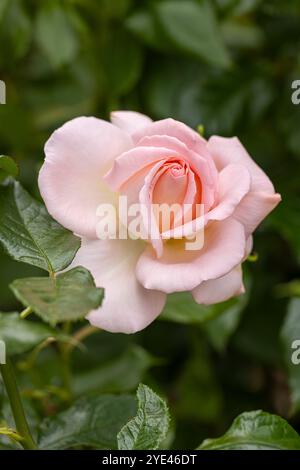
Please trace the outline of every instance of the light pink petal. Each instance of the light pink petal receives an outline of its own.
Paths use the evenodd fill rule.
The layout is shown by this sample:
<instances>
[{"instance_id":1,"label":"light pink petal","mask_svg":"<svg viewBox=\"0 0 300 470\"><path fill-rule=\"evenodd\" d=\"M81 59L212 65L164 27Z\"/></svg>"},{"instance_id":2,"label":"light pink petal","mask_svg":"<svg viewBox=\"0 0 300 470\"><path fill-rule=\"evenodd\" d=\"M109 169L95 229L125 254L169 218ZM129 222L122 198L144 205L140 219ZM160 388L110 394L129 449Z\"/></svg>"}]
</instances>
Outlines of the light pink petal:
<instances>
[{"instance_id":1,"label":"light pink petal","mask_svg":"<svg viewBox=\"0 0 300 470\"><path fill-rule=\"evenodd\" d=\"M168 139L172 138L184 144L187 148L195 153L198 157L200 156L206 160L213 186L216 186L217 174L216 166L207 146L207 141L195 131L183 123L172 119L166 119L154 122L150 125L140 130L133 134L133 140L140 145L145 137L149 137L151 143L151 139L157 139L159 135Z\"/></svg>"},{"instance_id":2,"label":"light pink petal","mask_svg":"<svg viewBox=\"0 0 300 470\"><path fill-rule=\"evenodd\" d=\"M159 260L151 247L148 247L139 259L136 269L137 277L144 287L151 289L158 289L167 293L178 291L192 290L202 282L211 279L216 279L226 274L242 261L245 254L245 247L246 243L243 225L231 218L222 221L213 222L205 229L204 238L204 245L202 249L198 251L189 251L185 249L185 240L171 240L165 243L163 255Z\"/></svg>"},{"instance_id":3,"label":"light pink petal","mask_svg":"<svg viewBox=\"0 0 300 470\"><path fill-rule=\"evenodd\" d=\"M250 235L270 212L279 204L281 200L281 196L278 194L270 194L262 192L249 192L241 202L237 208L234 213L234 218L242 223L245 227L246 235Z\"/></svg>"},{"instance_id":4,"label":"light pink petal","mask_svg":"<svg viewBox=\"0 0 300 470\"><path fill-rule=\"evenodd\" d=\"M136 280L135 271L136 263L145 246L143 242L128 240L91 240L83 239L81 247L72 263L72 267L81 265L89 269L93 276L97 286L105 288L105 296L101 307L97 310L90 312L87 318L91 324L107 331L115 333L134 333L143 329L151 323L161 312L164 306L166 296L161 292L146 289Z\"/></svg>"},{"instance_id":5,"label":"light pink petal","mask_svg":"<svg viewBox=\"0 0 300 470\"><path fill-rule=\"evenodd\" d=\"M250 173L252 178L251 191L256 191L274 194L274 189L273 184L261 168L255 163L237 137L227 138L216 136L212 136L208 142L208 148L213 157L219 171L231 163L245 165Z\"/></svg>"},{"instance_id":6,"label":"light pink petal","mask_svg":"<svg viewBox=\"0 0 300 470\"><path fill-rule=\"evenodd\" d=\"M151 187L155 178L155 176L162 166L164 162L162 161L153 166L145 178L144 183L139 194L139 202L145 210L142 215L143 224L148 236L148 239L152 244L157 256L161 258L163 251L163 244L160 233L159 227L157 223L153 209L152 202L153 196Z\"/></svg>"},{"instance_id":7,"label":"light pink petal","mask_svg":"<svg viewBox=\"0 0 300 470\"><path fill-rule=\"evenodd\" d=\"M152 120L148 117L142 114L137 112L127 111L116 111L111 113L111 122L118 127L131 135L140 129L142 129L152 123Z\"/></svg>"},{"instance_id":8,"label":"light pink petal","mask_svg":"<svg viewBox=\"0 0 300 470\"><path fill-rule=\"evenodd\" d=\"M192 294L196 302L200 304L207 305L223 302L233 297L243 294L245 290L243 283L242 274L242 270L241 265L239 265L224 276L220 277L220 278L203 282L192 291Z\"/></svg>"},{"instance_id":9,"label":"light pink petal","mask_svg":"<svg viewBox=\"0 0 300 470\"><path fill-rule=\"evenodd\" d=\"M206 140L205 142L205 147L200 139L201 147L194 146L195 150L198 150L202 152L201 154L197 153L192 148L188 148L187 144L174 137L167 135L154 135L152 136L145 136L139 141L138 146L145 146L167 148L173 150L188 162L191 168L199 178L203 187L202 196L202 202L205 206L205 210L208 211L215 201L216 194L218 190L218 184L217 180L218 176L212 158L208 153L206 147ZM195 132L188 128L187 128L188 134ZM182 125L188 127L178 122L180 130Z\"/></svg>"},{"instance_id":10,"label":"light pink petal","mask_svg":"<svg viewBox=\"0 0 300 470\"><path fill-rule=\"evenodd\" d=\"M65 227L82 236L87 236L92 238L96 236L96 209L100 203L112 202L115 197L102 178L112 165L115 158L122 153L132 147L131 137L110 123L91 117L79 117L67 123L53 133L45 145L46 158L39 175L39 188L49 213Z\"/></svg>"},{"instance_id":11,"label":"light pink petal","mask_svg":"<svg viewBox=\"0 0 300 470\"><path fill-rule=\"evenodd\" d=\"M151 124L144 128L139 130L134 133L133 138L136 143L140 141L143 137L160 136L164 136L173 137L182 142L189 148L192 149L198 148L200 146L205 151L207 141L196 132L183 123L170 118L151 123Z\"/></svg>"},{"instance_id":12,"label":"light pink petal","mask_svg":"<svg viewBox=\"0 0 300 470\"><path fill-rule=\"evenodd\" d=\"M182 226L170 232L175 238L180 229L185 236L189 236L204 226L210 221L215 220L223 220L232 215L250 189L251 181L250 173L245 166L234 164L230 164L220 172L218 185L219 189L218 197L219 201L214 209L203 215L200 213L200 217L196 218L192 221L189 221ZM163 238L170 238L169 234L165 233Z\"/></svg>"},{"instance_id":13,"label":"light pink petal","mask_svg":"<svg viewBox=\"0 0 300 470\"><path fill-rule=\"evenodd\" d=\"M216 207L209 212L206 216L206 221L213 220L222 220L230 216L238 206L241 201L250 190L251 182L251 177L249 172L245 166L234 164L230 164L221 171L219 175L219 193L218 197L219 201Z\"/></svg>"},{"instance_id":14,"label":"light pink petal","mask_svg":"<svg viewBox=\"0 0 300 470\"><path fill-rule=\"evenodd\" d=\"M181 158L180 156L173 151L167 148L143 147L136 147L131 150L120 155L115 161L112 169L106 174L104 179L113 190L118 190L132 177L148 168L150 170L154 164L162 160L173 157Z\"/></svg>"}]
</instances>

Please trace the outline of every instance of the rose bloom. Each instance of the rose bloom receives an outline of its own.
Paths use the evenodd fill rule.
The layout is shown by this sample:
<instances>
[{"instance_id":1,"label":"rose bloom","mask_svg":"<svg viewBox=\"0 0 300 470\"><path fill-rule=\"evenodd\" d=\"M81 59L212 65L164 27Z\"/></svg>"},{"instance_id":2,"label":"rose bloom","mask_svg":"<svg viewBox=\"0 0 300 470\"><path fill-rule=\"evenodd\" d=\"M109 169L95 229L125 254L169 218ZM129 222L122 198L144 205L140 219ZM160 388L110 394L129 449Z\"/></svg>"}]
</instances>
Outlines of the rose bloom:
<instances>
[{"instance_id":1,"label":"rose bloom","mask_svg":"<svg viewBox=\"0 0 300 470\"><path fill-rule=\"evenodd\" d=\"M91 324L111 332L134 333L146 327L161 313L168 293L190 291L197 303L206 305L221 302L244 292L241 264L252 250L252 234L256 228L281 200L268 177L252 159L238 139L213 136L208 141L183 123L170 119L153 122L150 118L135 112L120 111L112 113L111 123L92 117L79 117L67 123L53 133L45 147L46 158L39 175L39 189L49 212L59 223L81 237L81 246L71 266L82 265L91 271L97 286L105 288L105 297L102 306L87 316ZM174 240L170 231L168 240L161 236L158 223L155 238L151 232L148 240L126 240L110 239L102 240L97 237L97 207L104 203L118 204L118 195L127 196L129 203L142 203L151 210L151 204L190 204L192 208L198 204L204 204L204 243L201 249L190 251L186 249L186 239ZM183 230L185 236L191 235L191 225L187 223ZM190 218L196 217L192 209Z\"/></svg>"}]
</instances>

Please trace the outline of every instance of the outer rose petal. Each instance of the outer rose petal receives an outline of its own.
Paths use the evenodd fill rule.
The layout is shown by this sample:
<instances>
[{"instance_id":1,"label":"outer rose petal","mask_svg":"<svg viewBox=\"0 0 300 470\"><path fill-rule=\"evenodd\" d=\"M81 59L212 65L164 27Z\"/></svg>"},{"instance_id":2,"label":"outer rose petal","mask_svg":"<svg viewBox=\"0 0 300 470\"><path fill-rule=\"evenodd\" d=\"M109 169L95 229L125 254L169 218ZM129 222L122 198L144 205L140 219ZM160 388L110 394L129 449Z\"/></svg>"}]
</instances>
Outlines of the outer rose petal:
<instances>
[{"instance_id":1,"label":"outer rose petal","mask_svg":"<svg viewBox=\"0 0 300 470\"><path fill-rule=\"evenodd\" d=\"M234 268L234 269L224 276L220 277L220 278L203 282L197 287L192 291L192 295L197 303L207 305L213 304L225 301L233 297L244 293L245 289L243 283L242 275L242 271L241 264Z\"/></svg>"},{"instance_id":2,"label":"outer rose petal","mask_svg":"<svg viewBox=\"0 0 300 470\"><path fill-rule=\"evenodd\" d=\"M233 216L238 220L244 225L247 236L254 232L257 227L270 212L279 204L281 200L281 196L278 194L272 194L256 192L249 192L245 197L237 208Z\"/></svg>"},{"instance_id":3,"label":"outer rose petal","mask_svg":"<svg viewBox=\"0 0 300 470\"><path fill-rule=\"evenodd\" d=\"M166 295L161 292L145 289L137 280L134 272L137 260L145 246L143 242L128 240L93 240L83 239L81 247L72 263L72 267L82 265L91 271L97 286L105 288L105 296L101 307L97 310L90 312L87 317L91 324L110 332L134 333L143 329L151 323L161 312L164 306Z\"/></svg>"},{"instance_id":4,"label":"outer rose petal","mask_svg":"<svg viewBox=\"0 0 300 470\"><path fill-rule=\"evenodd\" d=\"M185 250L185 240L175 240L165 243L163 255L160 259L157 259L153 250L149 246L141 256L137 264L136 271L138 280L148 289L158 289L164 292L169 293L181 291L192 290L202 282L211 279L216 279L226 274L230 271L243 260L245 253L246 240L243 226L231 217L223 221L211 223L205 230L204 241L204 247L199 251L189 251Z\"/></svg>"},{"instance_id":5,"label":"outer rose petal","mask_svg":"<svg viewBox=\"0 0 300 470\"><path fill-rule=\"evenodd\" d=\"M189 127L183 123L170 118L168 119L161 120L152 123L146 127L137 131L133 136L134 141L137 143L144 137L159 136L157 135L163 136L174 137L185 144L189 148L194 150L200 146L204 152L208 152L205 149L207 144L206 140L193 130Z\"/></svg>"},{"instance_id":6,"label":"outer rose petal","mask_svg":"<svg viewBox=\"0 0 300 470\"><path fill-rule=\"evenodd\" d=\"M241 143L238 138L227 138L216 136L212 136L208 142L208 148L212 155L219 171L231 163L237 163L246 166L250 173L252 178L251 191L257 191L270 193L274 193L274 187L270 180L260 167L255 163Z\"/></svg>"},{"instance_id":7,"label":"outer rose petal","mask_svg":"<svg viewBox=\"0 0 300 470\"><path fill-rule=\"evenodd\" d=\"M137 112L125 111L116 111L111 113L111 122L118 127L123 130L130 134L130 135L139 130L147 126L152 123L152 120L148 117L142 114Z\"/></svg>"},{"instance_id":8,"label":"outer rose petal","mask_svg":"<svg viewBox=\"0 0 300 470\"><path fill-rule=\"evenodd\" d=\"M68 122L52 134L45 146L46 158L39 175L39 188L48 210L51 215L65 227L82 236L87 236L92 238L96 236L96 210L100 203L112 202L116 197L102 180L102 176L106 173L111 166L116 156L132 147L132 142L130 136L110 123L91 117L80 117Z\"/></svg>"},{"instance_id":9,"label":"outer rose petal","mask_svg":"<svg viewBox=\"0 0 300 470\"><path fill-rule=\"evenodd\" d=\"M247 168L250 172L252 181L250 191L241 202L234 213L234 217L242 223L245 227L246 235L250 235L262 221L278 204L281 200L281 196L275 193L273 185L270 180L260 167L255 163L237 138L227 138L212 136L208 143L208 147L213 156L219 170L227 166L231 163L239 163Z\"/></svg>"}]
</instances>

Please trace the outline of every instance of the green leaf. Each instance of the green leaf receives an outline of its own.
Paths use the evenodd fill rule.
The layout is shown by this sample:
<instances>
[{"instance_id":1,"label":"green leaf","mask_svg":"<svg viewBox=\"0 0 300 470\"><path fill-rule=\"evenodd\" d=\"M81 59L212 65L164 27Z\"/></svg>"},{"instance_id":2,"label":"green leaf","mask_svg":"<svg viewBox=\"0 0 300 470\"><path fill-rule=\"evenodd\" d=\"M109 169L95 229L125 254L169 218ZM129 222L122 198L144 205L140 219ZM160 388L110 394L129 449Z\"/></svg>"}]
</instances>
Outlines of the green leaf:
<instances>
[{"instance_id":1,"label":"green leaf","mask_svg":"<svg viewBox=\"0 0 300 470\"><path fill-rule=\"evenodd\" d=\"M50 450L63 449L67 449L79 447L93 447L99 449L117 449L117 443L116 437L118 432L131 417L135 415L136 407L134 398L127 395L118 396L110 395L101 395L103 396L85 397L77 401L68 409L51 418L48 418L43 421L40 428L38 443L39 449L46 449Z\"/></svg>"},{"instance_id":2,"label":"green leaf","mask_svg":"<svg viewBox=\"0 0 300 470\"><path fill-rule=\"evenodd\" d=\"M146 351L137 345L131 345L121 356L104 362L101 366L76 374L73 381L73 392L77 395L82 395L88 392L115 393L128 392L136 388L143 379L145 372L155 363L155 359Z\"/></svg>"},{"instance_id":3,"label":"green leaf","mask_svg":"<svg viewBox=\"0 0 300 470\"><path fill-rule=\"evenodd\" d=\"M1 0L0 3L0 21L1 21L4 15L9 2L9 0Z\"/></svg>"},{"instance_id":4,"label":"green leaf","mask_svg":"<svg viewBox=\"0 0 300 470\"><path fill-rule=\"evenodd\" d=\"M246 283L246 293L238 297L229 300L220 304L219 305L224 307L224 311L219 315L206 322L203 326L212 344L217 351L222 352L226 347L231 337L236 330L238 326L245 308L246 308L249 299L250 291L250 287L249 283Z\"/></svg>"},{"instance_id":5,"label":"green leaf","mask_svg":"<svg viewBox=\"0 0 300 470\"><path fill-rule=\"evenodd\" d=\"M155 3L155 7L158 19L165 33L179 49L202 59L211 64L222 67L227 67L230 63L229 55L223 43L213 9L208 1L199 2L191 0L187 0L183 2L178 0L167 0Z\"/></svg>"},{"instance_id":6,"label":"green leaf","mask_svg":"<svg viewBox=\"0 0 300 470\"><path fill-rule=\"evenodd\" d=\"M109 94L116 96L121 96L129 92L135 85L139 79L141 74L143 61L142 51L139 45L126 31L120 30L112 31L112 32L104 48L103 57L103 67L105 71L106 86Z\"/></svg>"},{"instance_id":7,"label":"green leaf","mask_svg":"<svg viewBox=\"0 0 300 470\"><path fill-rule=\"evenodd\" d=\"M36 41L40 48L51 63L53 67L58 68L63 65L71 63L76 57L79 47L79 43L74 26L72 22L72 18L68 8L63 8L59 1L44 1L38 12L35 27L35 33Z\"/></svg>"},{"instance_id":8,"label":"green leaf","mask_svg":"<svg viewBox=\"0 0 300 470\"><path fill-rule=\"evenodd\" d=\"M300 437L294 429L281 417L258 410L259 411L246 412L237 417L230 428L222 437L215 439L208 439L203 442L199 448L201 450L300 450Z\"/></svg>"},{"instance_id":9,"label":"green leaf","mask_svg":"<svg viewBox=\"0 0 300 470\"><path fill-rule=\"evenodd\" d=\"M166 403L155 393L148 387L142 384L140 384L137 391L138 407L137 415L122 428L118 435L118 450L155 450L166 436L169 426L169 415Z\"/></svg>"},{"instance_id":10,"label":"green leaf","mask_svg":"<svg viewBox=\"0 0 300 470\"><path fill-rule=\"evenodd\" d=\"M181 293L176 293L168 295L167 301L164 309L159 319L185 324L201 324L214 319L236 307L242 302L242 298L234 298L218 304L207 306L197 304L189 292L183 292Z\"/></svg>"},{"instance_id":11,"label":"green leaf","mask_svg":"<svg viewBox=\"0 0 300 470\"><path fill-rule=\"evenodd\" d=\"M43 205L31 197L22 187L19 183L15 182L8 186L0 188L0 241L8 253L13 259L33 265L50 272L54 272L59 271L67 267L71 262L80 246L80 240L50 217Z\"/></svg>"},{"instance_id":12,"label":"green leaf","mask_svg":"<svg viewBox=\"0 0 300 470\"><path fill-rule=\"evenodd\" d=\"M3 5L0 6L0 16L1 22L0 37L1 43L5 41L5 61L9 62L13 59L17 60L23 58L28 51L30 45L32 33L32 28L30 18L24 6L24 2L21 0L16 0L7 2L2 0Z\"/></svg>"},{"instance_id":13,"label":"green leaf","mask_svg":"<svg viewBox=\"0 0 300 470\"><path fill-rule=\"evenodd\" d=\"M238 49L254 49L258 48L262 46L264 42L264 35L262 30L256 25L252 23L246 23L239 21L235 19L229 19L222 24L222 32L224 40L227 46L235 47Z\"/></svg>"},{"instance_id":14,"label":"green leaf","mask_svg":"<svg viewBox=\"0 0 300 470\"><path fill-rule=\"evenodd\" d=\"M18 279L13 282L10 287L17 298L25 307L31 307L37 315L50 324L55 326L58 322L69 321L75 321L84 318L90 311L99 307L103 298L103 289L96 287L92 276L88 270L82 267L76 267L53 278L32 278Z\"/></svg>"},{"instance_id":15,"label":"green leaf","mask_svg":"<svg viewBox=\"0 0 300 470\"><path fill-rule=\"evenodd\" d=\"M20 354L28 351L49 337L54 337L58 339L63 336L55 330L44 324L21 319L18 313L0 313L0 340L5 342L6 348L6 353L9 355Z\"/></svg>"},{"instance_id":16,"label":"green leaf","mask_svg":"<svg viewBox=\"0 0 300 470\"><path fill-rule=\"evenodd\" d=\"M14 160L10 157L8 156L0 155L0 182L1 182L9 176L16 178L18 175L19 170L17 165Z\"/></svg>"},{"instance_id":17,"label":"green leaf","mask_svg":"<svg viewBox=\"0 0 300 470\"><path fill-rule=\"evenodd\" d=\"M291 412L294 414L300 411L300 364L298 363L300 355L296 350L300 351L300 299L295 298L291 300L288 308L288 312L286 317L280 334L284 352L284 357L286 366L288 373L289 385L291 392L292 408ZM297 363L293 363L293 354L297 356L295 358Z\"/></svg>"},{"instance_id":18,"label":"green leaf","mask_svg":"<svg viewBox=\"0 0 300 470\"><path fill-rule=\"evenodd\" d=\"M176 384L174 395L176 397L174 405L176 415L183 420L190 420L208 424L216 423L220 416L222 411L222 395L221 390L217 382L214 371L207 344L201 340L194 343L191 356L187 358L186 362L183 364L182 371Z\"/></svg>"},{"instance_id":19,"label":"green leaf","mask_svg":"<svg viewBox=\"0 0 300 470\"><path fill-rule=\"evenodd\" d=\"M168 52L173 49L173 45L168 41L166 41L165 35L161 30L159 26L156 18L153 12L145 9L141 9L133 12L125 21L125 27L133 34L144 43L152 48L156 50Z\"/></svg>"}]
</instances>

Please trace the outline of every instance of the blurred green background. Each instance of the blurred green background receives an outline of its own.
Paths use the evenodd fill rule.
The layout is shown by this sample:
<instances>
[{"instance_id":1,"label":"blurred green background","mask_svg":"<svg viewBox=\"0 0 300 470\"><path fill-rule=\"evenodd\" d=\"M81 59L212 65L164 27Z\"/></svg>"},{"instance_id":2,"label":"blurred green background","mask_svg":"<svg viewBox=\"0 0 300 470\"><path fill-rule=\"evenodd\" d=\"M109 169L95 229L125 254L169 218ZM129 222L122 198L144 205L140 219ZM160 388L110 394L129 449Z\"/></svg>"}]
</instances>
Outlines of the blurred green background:
<instances>
[{"instance_id":1,"label":"blurred green background","mask_svg":"<svg viewBox=\"0 0 300 470\"><path fill-rule=\"evenodd\" d=\"M88 352L77 352L74 361L76 393L103 391L121 392L134 389L139 381L143 380L168 398L173 419L173 435L168 438L174 448L194 448L204 438L221 434L239 412L260 408L287 417L300 432L300 366L292 366L290 362L292 337L300 339L300 305L296 297L300 294L300 216L300 107L291 103L291 82L300 77L300 0L0 0L0 77L7 85L7 105L0 105L0 153L15 157L20 167L22 183L37 197L37 174L43 158L43 145L52 131L66 121L78 115L93 115L107 119L111 110L126 109L141 111L155 119L173 117L193 127L204 124L206 138L215 133L225 136L238 135L253 157L271 178L284 200L255 234L256 263L246 262L248 293L243 299L208 309L193 306L188 296L171 296L163 321L157 321L143 332L134 336L100 333L87 340ZM49 349L40 355L39 377L21 377L31 400L32 414L52 414L57 404L54 398L30 396L30 390L55 382L59 365L53 351ZM28 276L38 271L28 266L16 263L0 253L0 311L11 311L20 309L8 287L13 278ZM282 283L294 282L283 288Z\"/></svg>"}]
</instances>

